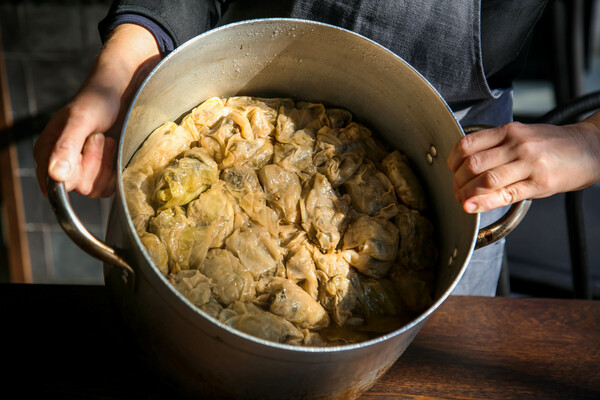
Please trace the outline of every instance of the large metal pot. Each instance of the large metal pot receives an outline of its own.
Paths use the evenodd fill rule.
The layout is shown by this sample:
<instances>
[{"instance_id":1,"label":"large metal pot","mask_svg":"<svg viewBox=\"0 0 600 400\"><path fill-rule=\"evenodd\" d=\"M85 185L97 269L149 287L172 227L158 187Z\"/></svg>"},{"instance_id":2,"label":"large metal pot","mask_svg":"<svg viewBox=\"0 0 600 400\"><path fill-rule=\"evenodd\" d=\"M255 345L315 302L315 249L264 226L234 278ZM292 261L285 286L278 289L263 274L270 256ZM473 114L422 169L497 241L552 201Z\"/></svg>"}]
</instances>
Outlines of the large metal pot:
<instances>
[{"instance_id":1,"label":"large metal pot","mask_svg":"<svg viewBox=\"0 0 600 400\"><path fill-rule=\"evenodd\" d=\"M70 209L63 184L52 185L51 196L59 219L72 238L91 254L105 261L106 280L129 326L153 365L159 366L162 374L186 393L205 398L354 398L369 388L401 355L429 316L447 297L460 279L475 248L493 242L506 234L519 222L528 206L526 202L513 209L505 219L492 228L479 230L479 216L464 213L453 197L451 173L445 163L450 150L464 133L443 99L421 75L399 57L371 41L348 31L323 24L299 20L267 19L229 25L206 33L181 46L161 62L148 77L137 93L126 120L118 155L119 177L107 234L107 245L87 234ZM264 341L234 330L206 316L172 288L153 265L136 234L127 210L120 173L147 136L164 121L175 120L209 97L241 95L287 96L346 108L384 138L389 145L406 152L428 191L436 226L440 264L434 304L417 318L397 331L363 343L330 348L301 348Z\"/></svg>"}]
</instances>

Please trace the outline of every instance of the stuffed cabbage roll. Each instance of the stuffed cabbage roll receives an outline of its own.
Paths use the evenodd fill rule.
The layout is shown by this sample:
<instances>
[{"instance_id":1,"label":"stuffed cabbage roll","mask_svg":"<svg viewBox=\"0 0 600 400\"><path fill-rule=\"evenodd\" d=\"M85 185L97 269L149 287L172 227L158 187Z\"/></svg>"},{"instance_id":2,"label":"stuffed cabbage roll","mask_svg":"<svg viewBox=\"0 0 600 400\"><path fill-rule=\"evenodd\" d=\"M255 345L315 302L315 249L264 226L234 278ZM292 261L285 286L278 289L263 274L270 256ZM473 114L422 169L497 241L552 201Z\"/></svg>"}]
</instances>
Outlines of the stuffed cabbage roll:
<instances>
[{"instance_id":1,"label":"stuffed cabbage roll","mask_svg":"<svg viewBox=\"0 0 600 400\"><path fill-rule=\"evenodd\" d=\"M373 278L378 279L384 277L395 260L398 252L399 230L393 223L382 217L370 217L366 215L362 215L349 225L344 235L342 248L344 256L348 263L364 274Z\"/></svg>"},{"instance_id":2,"label":"stuffed cabbage roll","mask_svg":"<svg viewBox=\"0 0 600 400\"><path fill-rule=\"evenodd\" d=\"M403 302L409 311L416 313L423 311L432 304L433 300L432 298L435 280L435 274L433 269L419 270L415 270L396 264L391 268L389 276L394 285L398 295L402 298Z\"/></svg>"},{"instance_id":3,"label":"stuffed cabbage roll","mask_svg":"<svg viewBox=\"0 0 600 400\"><path fill-rule=\"evenodd\" d=\"M151 133L141 146L133 156L128 164L127 169L134 171L152 171L155 180L162 170L171 163L173 159L183 152L189 149L192 143L200 138L195 133L191 131L184 126L179 126L172 122L166 122Z\"/></svg>"},{"instance_id":4,"label":"stuffed cabbage roll","mask_svg":"<svg viewBox=\"0 0 600 400\"><path fill-rule=\"evenodd\" d=\"M394 191L394 187L386 176L375 168L373 164L369 162L365 162L358 170L353 177L346 181L343 186L351 197L352 201L352 205L358 212L372 216L378 215L388 218L393 217L397 212L397 200Z\"/></svg>"},{"instance_id":5,"label":"stuffed cabbage roll","mask_svg":"<svg viewBox=\"0 0 600 400\"><path fill-rule=\"evenodd\" d=\"M223 152L224 157L219 167L222 169L235 165L241 165L246 164L254 169L258 169L267 164L271 161L273 154L273 146L271 140L268 138L244 139L240 134L236 134L229 138Z\"/></svg>"},{"instance_id":6,"label":"stuffed cabbage roll","mask_svg":"<svg viewBox=\"0 0 600 400\"><path fill-rule=\"evenodd\" d=\"M221 173L220 179L224 181L226 189L236 198L238 202L248 193L257 192L263 192L260 182L254 170L247 166L231 166L231 167L224 169Z\"/></svg>"},{"instance_id":7,"label":"stuffed cabbage roll","mask_svg":"<svg viewBox=\"0 0 600 400\"><path fill-rule=\"evenodd\" d=\"M304 336L301 331L288 321L270 312L263 310L252 304L247 304L236 302L229 308L224 310L219 317L220 321L233 328L262 339L279 343L299 342Z\"/></svg>"},{"instance_id":8,"label":"stuffed cabbage roll","mask_svg":"<svg viewBox=\"0 0 600 400\"><path fill-rule=\"evenodd\" d=\"M400 205L399 212L394 220L400 235L400 244L397 257L397 262L401 265L414 270L432 268L435 264L438 257L438 253L434 242L433 231L433 225L430 220L423 216L417 210L411 210L404 206Z\"/></svg>"},{"instance_id":9,"label":"stuffed cabbage roll","mask_svg":"<svg viewBox=\"0 0 600 400\"><path fill-rule=\"evenodd\" d=\"M227 239L225 243L228 250L233 254L238 257L241 263L250 274L256 279L262 276L269 275L273 275L277 273L283 274L283 250L279 245L276 239L267 231L259 226L252 226L254 227L234 231Z\"/></svg>"},{"instance_id":10,"label":"stuffed cabbage roll","mask_svg":"<svg viewBox=\"0 0 600 400\"><path fill-rule=\"evenodd\" d=\"M360 293L358 279L355 273L345 276L339 275L328 277L319 270L318 276L320 281L318 298L321 305L328 311L336 325L340 327L345 325L347 321L353 317L353 313L357 313L360 307Z\"/></svg>"},{"instance_id":11,"label":"stuffed cabbage roll","mask_svg":"<svg viewBox=\"0 0 600 400\"><path fill-rule=\"evenodd\" d=\"M182 158L176 159L166 168L165 168L157 182L154 194L154 199L164 208L185 205L198 196L212 185L218 181L219 174L216 162L201 148L195 147L185 152Z\"/></svg>"},{"instance_id":12,"label":"stuffed cabbage roll","mask_svg":"<svg viewBox=\"0 0 600 400\"><path fill-rule=\"evenodd\" d=\"M316 274L316 267L313 258L311 245L305 235L306 234L302 234L287 247L289 249L285 263L286 275L287 279L298 285L312 297L316 300L318 297L318 282Z\"/></svg>"},{"instance_id":13,"label":"stuffed cabbage roll","mask_svg":"<svg viewBox=\"0 0 600 400\"><path fill-rule=\"evenodd\" d=\"M365 153L363 146L357 142L345 142L333 134L334 131L326 127L319 131L317 138L314 152L313 161L319 172L327 177L333 187L338 187L353 175L362 163Z\"/></svg>"},{"instance_id":14,"label":"stuffed cabbage roll","mask_svg":"<svg viewBox=\"0 0 600 400\"><path fill-rule=\"evenodd\" d=\"M336 108L326 108L326 114L328 121L328 126L333 129L343 128L349 124L352 120L352 114L348 110Z\"/></svg>"},{"instance_id":15,"label":"stuffed cabbage roll","mask_svg":"<svg viewBox=\"0 0 600 400\"><path fill-rule=\"evenodd\" d=\"M345 258L343 252L337 251L330 253L323 254L318 250L312 250L313 258L318 269L324 273L329 278L337 275L347 277L350 273L350 266L348 262Z\"/></svg>"},{"instance_id":16,"label":"stuffed cabbage roll","mask_svg":"<svg viewBox=\"0 0 600 400\"><path fill-rule=\"evenodd\" d=\"M347 145L352 144L359 144L362 148L364 145L364 140L372 136L372 132L367 128L363 125L355 122L351 122L340 130L338 137L342 143Z\"/></svg>"},{"instance_id":17,"label":"stuffed cabbage roll","mask_svg":"<svg viewBox=\"0 0 600 400\"><path fill-rule=\"evenodd\" d=\"M268 277L260 280L257 285L257 293L269 294L269 310L274 314L286 319L301 328L318 329L325 327L329 324L329 317L326 311L320 304L301 288L294 283L284 278L274 277Z\"/></svg>"},{"instance_id":18,"label":"stuffed cabbage roll","mask_svg":"<svg viewBox=\"0 0 600 400\"><path fill-rule=\"evenodd\" d=\"M169 257L167 249L165 245L158 236L147 232L143 232L139 237L147 252L150 258L154 265L158 268L160 272L166 275L169 271L168 262L169 264Z\"/></svg>"},{"instance_id":19,"label":"stuffed cabbage roll","mask_svg":"<svg viewBox=\"0 0 600 400\"><path fill-rule=\"evenodd\" d=\"M212 296L210 279L197 270L187 270L185 271L181 271L170 276L169 280L174 287L191 302L195 305L199 307L203 306L211 300Z\"/></svg>"},{"instance_id":20,"label":"stuffed cabbage roll","mask_svg":"<svg viewBox=\"0 0 600 400\"><path fill-rule=\"evenodd\" d=\"M265 192L267 202L277 213L279 217L288 223L295 223L299 222L299 202L302 189L298 176L293 172L287 171L275 164L271 164L263 167L258 173L259 179Z\"/></svg>"},{"instance_id":21,"label":"stuffed cabbage roll","mask_svg":"<svg viewBox=\"0 0 600 400\"><path fill-rule=\"evenodd\" d=\"M151 203L154 186L154 181L152 169L148 166L141 170L127 169L123 172L123 182L125 198L129 214L132 219L136 232L140 235L146 231L148 222L155 214L155 210Z\"/></svg>"},{"instance_id":22,"label":"stuffed cabbage roll","mask_svg":"<svg viewBox=\"0 0 600 400\"><path fill-rule=\"evenodd\" d=\"M422 186L409 165L406 156L397 151L393 151L384 158L381 163L382 168L388 178L393 185L397 196L400 201L408 207L422 212L426 207L425 195Z\"/></svg>"},{"instance_id":23,"label":"stuffed cabbage roll","mask_svg":"<svg viewBox=\"0 0 600 400\"><path fill-rule=\"evenodd\" d=\"M199 270L206 276L211 279L211 290L216 299L222 304L226 306L236 301L247 302L252 301L256 295L255 286L255 281L250 273L231 252L225 249L210 249Z\"/></svg>"},{"instance_id":24,"label":"stuffed cabbage roll","mask_svg":"<svg viewBox=\"0 0 600 400\"><path fill-rule=\"evenodd\" d=\"M362 290L361 297L361 301L367 317L374 315L396 315L399 311L399 305L398 296L391 281L387 279L382 279L378 280L371 278L365 277L361 279L361 286Z\"/></svg>"},{"instance_id":25,"label":"stuffed cabbage roll","mask_svg":"<svg viewBox=\"0 0 600 400\"><path fill-rule=\"evenodd\" d=\"M207 154L219 164L223 162L225 149L230 138L236 133L234 127L234 122L227 118L223 118L214 126L209 129L208 128L204 134L200 135L199 142L199 147L203 148Z\"/></svg>"},{"instance_id":26,"label":"stuffed cabbage roll","mask_svg":"<svg viewBox=\"0 0 600 400\"><path fill-rule=\"evenodd\" d=\"M290 99L267 99L242 96L227 98L226 105L231 109L243 113L247 118L254 137L259 138L263 138L272 135L274 131L279 108L283 106L293 107L294 102Z\"/></svg>"},{"instance_id":27,"label":"stuffed cabbage roll","mask_svg":"<svg viewBox=\"0 0 600 400\"><path fill-rule=\"evenodd\" d=\"M303 146L310 145L314 139L317 132L321 127L326 126L329 122L323 105L314 103L298 102L293 109L281 107L278 114L275 133L275 137L278 142L286 144L291 143Z\"/></svg>"},{"instance_id":28,"label":"stuffed cabbage roll","mask_svg":"<svg viewBox=\"0 0 600 400\"><path fill-rule=\"evenodd\" d=\"M300 204L302 226L309 236L320 248L323 252L331 252L336 248L340 240L346 224L346 217L348 210L348 206L345 198L338 197L326 177L318 173L314 177L312 181L306 183L303 188Z\"/></svg>"},{"instance_id":29,"label":"stuffed cabbage roll","mask_svg":"<svg viewBox=\"0 0 600 400\"><path fill-rule=\"evenodd\" d=\"M204 247L208 247L212 239L209 232L190 227L184 211L181 207L175 207L162 210L149 223L149 232L155 234L165 246L169 257L169 268L170 272L177 272L181 270L190 268L190 258L196 246Z\"/></svg>"},{"instance_id":30,"label":"stuffed cabbage roll","mask_svg":"<svg viewBox=\"0 0 600 400\"><path fill-rule=\"evenodd\" d=\"M213 128L229 111L222 99L217 97L213 97L206 100L192 110L190 114L195 124L202 127Z\"/></svg>"},{"instance_id":31,"label":"stuffed cabbage roll","mask_svg":"<svg viewBox=\"0 0 600 400\"><path fill-rule=\"evenodd\" d=\"M379 163L387 156L388 152L387 148L384 146L382 142L376 139L372 136L363 139L364 146L366 150L366 157L372 161L377 164Z\"/></svg>"},{"instance_id":32,"label":"stuffed cabbage roll","mask_svg":"<svg viewBox=\"0 0 600 400\"><path fill-rule=\"evenodd\" d=\"M281 167L285 170L297 173L302 182L309 180L317 171L317 169L313 162L313 150L314 144L300 146L302 145L276 143L274 146L273 162Z\"/></svg>"},{"instance_id":33,"label":"stuffed cabbage roll","mask_svg":"<svg viewBox=\"0 0 600 400\"><path fill-rule=\"evenodd\" d=\"M235 225L235 217L237 206L225 188L225 183L221 181L215 184L208 190L200 195L197 199L190 202L187 208L187 218L190 224L199 227L203 227L212 226L217 233L210 247L222 247L227 237L233 232Z\"/></svg>"},{"instance_id":34,"label":"stuffed cabbage roll","mask_svg":"<svg viewBox=\"0 0 600 400\"><path fill-rule=\"evenodd\" d=\"M263 227L274 236L278 236L279 226L279 218L274 210L267 205L266 196L261 186L257 176L253 169L245 166L239 167L231 167L224 170L221 175L221 179L226 183L225 187L238 202L239 206L247 217L255 223Z\"/></svg>"}]
</instances>

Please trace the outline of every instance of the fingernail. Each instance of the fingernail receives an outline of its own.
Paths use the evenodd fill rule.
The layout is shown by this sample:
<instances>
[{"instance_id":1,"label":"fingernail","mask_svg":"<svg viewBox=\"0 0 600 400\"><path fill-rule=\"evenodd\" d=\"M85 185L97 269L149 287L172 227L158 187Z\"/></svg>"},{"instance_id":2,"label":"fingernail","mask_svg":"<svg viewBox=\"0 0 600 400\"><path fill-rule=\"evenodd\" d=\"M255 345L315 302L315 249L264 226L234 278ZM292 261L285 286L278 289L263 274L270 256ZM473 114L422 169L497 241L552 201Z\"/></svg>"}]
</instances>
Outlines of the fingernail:
<instances>
[{"instance_id":1,"label":"fingernail","mask_svg":"<svg viewBox=\"0 0 600 400\"><path fill-rule=\"evenodd\" d=\"M60 161L53 162L49 169L56 178L58 180L67 180L70 169L70 164L68 161L62 160L58 160Z\"/></svg>"},{"instance_id":2,"label":"fingernail","mask_svg":"<svg viewBox=\"0 0 600 400\"><path fill-rule=\"evenodd\" d=\"M471 213L475 212L477 208L477 204L473 202L468 202L464 204L464 208L466 212Z\"/></svg>"},{"instance_id":3,"label":"fingernail","mask_svg":"<svg viewBox=\"0 0 600 400\"><path fill-rule=\"evenodd\" d=\"M93 135L92 139L94 143L98 145L102 145L104 141L104 135L101 133L97 133Z\"/></svg>"}]
</instances>

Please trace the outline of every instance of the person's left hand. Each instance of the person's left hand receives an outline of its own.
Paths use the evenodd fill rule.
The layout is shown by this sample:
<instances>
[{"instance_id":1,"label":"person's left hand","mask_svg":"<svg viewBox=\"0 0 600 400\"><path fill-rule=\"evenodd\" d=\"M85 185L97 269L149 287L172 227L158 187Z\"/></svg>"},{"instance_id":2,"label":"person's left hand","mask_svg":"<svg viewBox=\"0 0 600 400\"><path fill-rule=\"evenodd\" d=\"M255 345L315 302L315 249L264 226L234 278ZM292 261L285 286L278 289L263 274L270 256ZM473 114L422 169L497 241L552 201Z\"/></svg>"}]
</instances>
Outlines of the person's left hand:
<instances>
[{"instance_id":1,"label":"person's left hand","mask_svg":"<svg viewBox=\"0 0 600 400\"><path fill-rule=\"evenodd\" d=\"M525 199L542 198L558 193L582 189L600 180L600 129L593 123L585 121L580 123L563 127L538 124L527 125L514 122L495 128L483 130L464 136L455 146L451 152L447 161L449 167L454 174L453 187L457 201L462 204L465 211L471 213L482 212L514 203Z\"/></svg>"}]
</instances>

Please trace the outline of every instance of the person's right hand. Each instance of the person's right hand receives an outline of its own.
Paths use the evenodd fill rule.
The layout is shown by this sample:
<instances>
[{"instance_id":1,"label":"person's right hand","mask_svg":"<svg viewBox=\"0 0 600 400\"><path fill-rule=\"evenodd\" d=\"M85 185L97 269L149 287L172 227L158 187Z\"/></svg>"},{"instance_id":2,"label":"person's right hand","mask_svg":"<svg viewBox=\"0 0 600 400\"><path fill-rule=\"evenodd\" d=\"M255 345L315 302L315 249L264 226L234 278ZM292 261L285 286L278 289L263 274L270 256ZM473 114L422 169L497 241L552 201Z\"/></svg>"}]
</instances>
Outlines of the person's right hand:
<instances>
[{"instance_id":1,"label":"person's right hand","mask_svg":"<svg viewBox=\"0 0 600 400\"><path fill-rule=\"evenodd\" d=\"M120 95L114 90L85 84L74 99L53 116L36 142L34 148L34 156L36 160L36 174L42 191L46 194L46 179L47 175L56 181L65 183L67 191L74 190L82 195L94 198L101 196L107 197L114 191L114 163L116 144L115 137L106 135L117 119L121 104Z\"/></svg>"},{"instance_id":2,"label":"person's right hand","mask_svg":"<svg viewBox=\"0 0 600 400\"><path fill-rule=\"evenodd\" d=\"M115 156L116 144L124 116L124 111L128 108L131 98L144 78L160 59L159 49L154 36L142 26L131 24L122 24L115 28L98 57L87 79L74 98L55 115L51 119L36 142L34 148L37 178L42 191L47 195L46 182L48 176L56 181L65 183L67 191L74 190L83 195L93 198L112 195L115 184Z\"/></svg>"}]
</instances>

